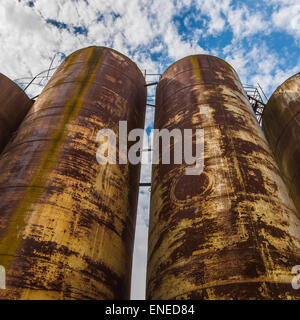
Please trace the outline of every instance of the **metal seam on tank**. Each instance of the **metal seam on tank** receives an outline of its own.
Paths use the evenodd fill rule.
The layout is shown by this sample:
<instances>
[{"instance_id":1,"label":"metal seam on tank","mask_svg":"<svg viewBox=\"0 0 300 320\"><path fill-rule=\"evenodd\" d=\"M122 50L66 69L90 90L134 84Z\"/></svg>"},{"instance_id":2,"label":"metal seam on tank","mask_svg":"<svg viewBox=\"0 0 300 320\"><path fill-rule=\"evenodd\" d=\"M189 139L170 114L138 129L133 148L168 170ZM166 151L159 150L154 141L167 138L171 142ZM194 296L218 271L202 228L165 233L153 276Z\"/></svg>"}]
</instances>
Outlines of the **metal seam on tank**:
<instances>
[{"instance_id":1,"label":"metal seam on tank","mask_svg":"<svg viewBox=\"0 0 300 320\"><path fill-rule=\"evenodd\" d=\"M83 83L79 80L77 81L67 81L62 83L58 83L45 89L43 92L46 92L51 89L67 84L79 84ZM137 89L138 89L137 84L131 80L131 79L127 77L132 83L136 88ZM98 85L96 84L100 85L104 83L93 81L93 85ZM119 69L114 69L117 70Z\"/></svg>"},{"instance_id":2,"label":"metal seam on tank","mask_svg":"<svg viewBox=\"0 0 300 320\"><path fill-rule=\"evenodd\" d=\"M258 197L256 193L252 192L253 193L247 192L247 196L249 196L249 198L253 198L250 200L257 199L263 199L267 201L270 197L265 195L261 195ZM218 195L220 196L210 196L205 198L205 199L210 200L223 198L226 196L222 195ZM184 200L176 200L176 202L181 204L185 204L187 202ZM245 195L245 192L243 191L239 192L235 192L235 195ZM221 156L217 157L211 157L207 159L213 159L222 158ZM284 205L282 206L286 209L290 209L290 207L286 205ZM191 203L195 203L199 200L197 200L192 201L191 199ZM171 200L175 202L173 199ZM173 189L173 187L170 188ZM197 197L196 195L195 198ZM193 198L192 196L191 198Z\"/></svg>"},{"instance_id":3,"label":"metal seam on tank","mask_svg":"<svg viewBox=\"0 0 300 320\"><path fill-rule=\"evenodd\" d=\"M52 139L50 138L46 139L40 139L28 140L20 142L21 143L11 145L10 148L4 150L0 155L0 159L6 154L10 152L12 150L19 147L21 145L28 143L36 142L41 141L49 141ZM28 117L27 120L25 117L24 120L22 122L22 126L28 125L28 126L37 119L59 115L59 116L63 115L60 113L56 113L58 114L42 115L44 116L37 117L32 120L27 124ZM30 116L31 114L35 114L39 112L40 112L40 110L46 111L53 108L51 106L49 109L48 107L36 111L27 115ZM81 110L87 110L91 111L93 109L91 108L82 107ZM61 109L66 107L63 105L55 107L53 107L54 108L59 108Z\"/></svg>"},{"instance_id":4,"label":"metal seam on tank","mask_svg":"<svg viewBox=\"0 0 300 320\"><path fill-rule=\"evenodd\" d=\"M230 64L220 58L219 58L215 56L205 55L198 54L200 55L194 55L188 56L179 60L175 62L165 70L161 77L161 79L164 79L169 70L171 70L172 67L178 64L178 62L189 58L192 59L199 57L204 56L212 58L215 58L215 60L220 61L226 66L229 67L229 68L234 75L239 81L239 78L236 72ZM208 67L203 67L199 68L198 66L194 67L196 68L186 69L174 75L174 77L178 74L182 73L183 72L197 69L202 70L209 70L212 68ZM166 82L169 83L169 82L170 81ZM161 86L164 87L164 86L165 85Z\"/></svg>"},{"instance_id":5,"label":"metal seam on tank","mask_svg":"<svg viewBox=\"0 0 300 320\"><path fill-rule=\"evenodd\" d=\"M25 124L28 126L37 119L41 119L53 116L58 116L62 114L60 113L55 113L38 116L33 119L30 119L31 116L36 114L39 113L53 109L61 109L65 107L62 105L60 106L55 106L53 107L40 109L36 111L31 113L23 120L22 125L24 128ZM81 110L92 111L94 111L94 109L89 107L82 107ZM101 104L97 104L100 110L101 106L104 110L105 108L105 106ZM127 101L125 97L119 96L120 97Z\"/></svg>"},{"instance_id":6,"label":"metal seam on tank","mask_svg":"<svg viewBox=\"0 0 300 320\"><path fill-rule=\"evenodd\" d=\"M62 108L65 106L61 105L54 106L56 105L53 106L44 108L41 108L41 109L28 113L24 119L23 122L27 121L31 116L36 114L37 113L46 111L52 109L58 108ZM101 88L104 89L108 91L108 92L112 92L114 93L123 99L127 101L126 98L121 95L120 95L114 91L107 89L109 88L103 87ZM93 112L93 108L86 107L82 107L82 110L92 110ZM97 105L101 106L103 105L99 104ZM95 83L93 80L93 84ZM90 104L92 104L91 102Z\"/></svg>"},{"instance_id":7,"label":"metal seam on tank","mask_svg":"<svg viewBox=\"0 0 300 320\"><path fill-rule=\"evenodd\" d=\"M216 80L211 82L200 80L199 81L185 86L185 87L179 89L178 91L182 90L184 88L188 88L193 86L202 85L212 85L217 84L221 86L224 86L224 84L222 81ZM178 79L174 76L171 78L166 78L169 80L159 87L160 90L164 90L174 82L178 82ZM245 95L244 91L238 91L244 95ZM205 68L198 69L199 71L204 69ZM208 68L205 70L209 71L210 69ZM190 71L194 69L189 70ZM165 80L164 78L163 80Z\"/></svg>"},{"instance_id":8,"label":"metal seam on tank","mask_svg":"<svg viewBox=\"0 0 300 320\"><path fill-rule=\"evenodd\" d=\"M188 104L188 106L200 106L204 104L208 104L209 102L209 100L207 99L203 99L203 102L199 101L194 103ZM255 117L255 116L252 111L244 108L243 107L243 112L245 112L250 116L257 120ZM238 101L234 103L237 104L233 107L239 107L241 109L240 101L239 103ZM166 103L164 101L164 103L157 106L163 109ZM232 96L227 95L227 96L232 98ZM173 94L176 95L177 93L177 92ZM184 109L184 107L180 108L183 109ZM237 100L239 100L238 97ZM226 96L225 94L224 96Z\"/></svg>"},{"instance_id":9,"label":"metal seam on tank","mask_svg":"<svg viewBox=\"0 0 300 320\"><path fill-rule=\"evenodd\" d=\"M121 237L121 234L108 223L107 222L105 219L98 218L97 216L93 215L90 216L90 217L93 221L97 222L97 224L105 227L109 229L113 232L118 236ZM31 188L43 189L43 191L46 190L51 190L51 187L49 187L33 185ZM27 189L25 188L29 186L24 185L22 186L17 185L15 186L8 186L5 188L0 188L1 191L1 189L14 188L20 188ZM65 212L72 212L72 209L71 209L67 207L61 207L64 211ZM17 255L7 254L1 254L0 252L0 255L13 256L17 257ZM118 219L118 217L115 218ZM120 221L122 221L121 218ZM132 236L131 233L130 236Z\"/></svg>"},{"instance_id":10,"label":"metal seam on tank","mask_svg":"<svg viewBox=\"0 0 300 320\"><path fill-rule=\"evenodd\" d=\"M64 270L67 270L75 273L80 275L84 275L89 277L89 279L92 279L97 280L97 276L96 278L93 274L93 272L84 270L77 270L68 266L69 265L64 265ZM53 266L61 267L61 265L60 263L56 263L41 256L39 257L30 257L30 260L32 260L37 262L41 261L45 262L50 265ZM86 292L91 294L87 297L90 299L95 299L95 294L92 293L94 292ZM26 258L26 256L18 255L14 255L13 258ZM55 289L53 289L51 290L48 291L60 293L59 292L59 290ZM110 271L116 278L117 276L111 269ZM65 293L64 292L62 289L61 294ZM104 292L100 292L104 295L106 294ZM28 299L24 298L20 300L26 300ZM34 288L30 288L31 290L35 290ZM109 299L108 295L105 299ZM3 256L3 254L0 254L0 256ZM44 288L41 290L45 290Z\"/></svg>"},{"instance_id":11,"label":"metal seam on tank","mask_svg":"<svg viewBox=\"0 0 300 320\"><path fill-rule=\"evenodd\" d=\"M235 126L231 124L223 123L224 124L214 125L209 125L201 127L201 129L205 129L217 127L224 126L225 128L225 124L227 128L236 128ZM249 133L249 132L256 138L257 138L267 146L269 146L268 145L264 139L260 136L254 133L250 130L247 130L246 127L242 127L244 131ZM262 146L261 148L262 150L269 154L269 152L265 149ZM216 156L216 158L223 157L221 156ZM165 128L171 127L169 126L165 126ZM207 158L210 159L211 157ZM256 155L255 157L257 157Z\"/></svg>"},{"instance_id":12,"label":"metal seam on tank","mask_svg":"<svg viewBox=\"0 0 300 320\"><path fill-rule=\"evenodd\" d=\"M252 283L260 283L265 284L266 280L264 276L258 276L260 277L253 278L249 278L240 280L236 279L226 280L216 280L206 283L202 285L198 285L196 290L189 290L185 292L183 292L176 296L169 298L170 300L175 299L176 299L176 297L191 293L192 292L196 292L200 290L204 290L210 288L219 287L240 283L245 283L243 284ZM276 284L279 281L269 278L268 282ZM169 269L167 269L163 272L160 273L164 276L164 272L168 274ZM282 281L280 282L282 283L286 283L288 282ZM273 251L276 252L278 251Z\"/></svg>"},{"instance_id":13,"label":"metal seam on tank","mask_svg":"<svg viewBox=\"0 0 300 320\"><path fill-rule=\"evenodd\" d=\"M114 229L109 225L106 223L108 222L94 215L91 215L91 219L96 221L100 225L104 225L115 233L120 237L121 237L121 233L120 235L117 230ZM17 185L15 186L8 186L5 188L26 188L26 185ZM51 189L51 187L39 186L34 185L32 188L43 188L44 190ZM66 212L71 211L73 210L68 207L66 207L58 206ZM123 221L117 216L114 218L117 220ZM1 188L0 189L5 189L3 188L5 187ZM4 254L0 254L0 255L4 255ZM9 255L7 254L6 254L5 255Z\"/></svg>"},{"instance_id":14,"label":"metal seam on tank","mask_svg":"<svg viewBox=\"0 0 300 320\"><path fill-rule=\"evenodd\" d=\"M200 290L204 290L206 289L230 285L235 284L239 284L256 283L260 283L263 285L265 282L265 280L263 276L261 276L261 277L245 279L246 280L234 280L231 282L225 280L221 280L215 281L216 283L212 285L208 284L197 287L197 289L184 292L179 294L179 295L172 297L172 299L176 299L178 297L189 294L194 292L196 293ZM274 284L278 283L278 280L269 279L271 280L267 281ZM281 281L281 283L291 284L290 283L290 282Z\"/></svg>"},{"instance_id":15,"label":"metal seam on tank","mask_svg":"<svg viewBox=\"0 0 300 320\"><path fill-rule=\"evenodd\" d=\"M0 188L0 189L13 188L26 188L27 185L7 185L9 186L1 187ZM249 192L246 194L254 198L259 198L269 199L269 196L264 195L260 195L259 197L256 196L256 193L249 193ZM211 196L205 198L207 199L215 199L222 198L225 196L221 195L214 195L216 196ZM206 160L215 159L221 159L224 157L220 156L212 156L205 159L208 159ZM31 187L38 188L52 189L50 188L52 187L41 186L35 185ZM241 192L237 192L234 194L238 195L242 195L246 193L242 191ZM176 200L179 202L186 202L183 200ZM288 206L283 205L284 207L289 208ZM69 210L69 208L66 208L64 209ZM257 159L260 159L258 156ZM171 189L173 188L171 185ZM181 169L184 170L184 169L185 168ZM299 174L298 172L297 174Z\"/></svg>"},{"instance_id":16,"label":"metal seam on tank","mask_svg":"<svg viewBox=\"0 0 300 320\"><path fill-rule=\"evenodd\" d=\"M165 98L162 104L158 106L160 107L164 106L168 101L171 98L179 92L188 88L200 86L203 86L200 84L196 85L193 85L186 87L180 89L175 92L176 93L171 94ZM249 107L248 105L248 108L251 114L250 107L250 105ZM233 97L236 98L238 100L240 100L238 96L237 97ZM227 95L228 97L232 97L233 96ZM224 96L226 96L225 94ZM205 101L207 101L206 99Z\"/></svg>"},{"instance_id":17,"label":"metal seam on tank","mask_svg":"<svg viewBox=\"0 0 300 320\"><path fill-rule=\"evenodd\" d=\"M198 56L202 57L204 56L216 59L218 61L224 62L226 66L229 66L231 70L235 72L236 73L232 66L229 64L224 60L216 56L211 55L207 54L196 54L194 55L190 55L182 58L176 61L167 68L164 72L161 77L163 78L163 77L169 70L180 62L186 59L193 57L198 57Z\"/></svg>"},{"instance_id":18,"label":"metal seam on tank","mask_svg":"<svg viewBox=\"0 0 300 320\"><path fill-rule=\"evenodd\" d=\"M183 73L190 71L196 70L194 69L190 69L179 72L171 77L173 78L170 78L166 76L162 79L167 81L159 87L160 90L164 89L172 83L172 82L177 81L178 81L177 77ZM221 81L208 82L204 81L206 82L202 81L204 82L195 83L191 85L187 85L187 86L183 88L187 88L191 86L198 85L215 84L215 83L219 84L219 82L221 86L225 84L221 84ZM206 68L197 68L200 70L210 70L210 68L208 67ZM246 95L245 92L243 90L243 95L247 96ZM180 91L182 89L181 87Z\"/></svg>"},{"instance_id":19,"label":"metal seam on tank","mask_svg":"<svg viewBox=\"0 0 300 320\"><path fill-rule=\"evenodd\" d=\"M116 68L110 64L104 63L101 64L104 66L108 66L113 69L119 71L119 73L129 80L138 90L138 82L129 77L126 73L122 72L120 72L118 68ZM47 92L48 90L56 87L61 85L73 83L81 83L80 80L74 80L72 81L68 81L61 83L58 80L58 83L53 85L46 88L43 92ZM93 81L93 84L101 84L101 82ZM69 67L69 68L75 64L70 64L72 65L68 65ZM84 62L79 62L81 63L76 63L79 64L84 64Z\"/></svg>"},{"instance_id":20,"label":"metal seam on tank","mask_svg":"<svg viewBox=\"0 0 300 320\"><path fill-rule=\"evenodd\" d=\"M89 79L90 81L86 83L86 86L77 89L77 93L66 105L66 110L64 114L64 118L58 130L56 130L52 136L52 144L50 144L46 150L42 159L41 160L41 164L30 183L27 189L26 195L23 198L18 205L13 215L18 218L10 223L6 235L0 241L0 252L4 250L6 252L15 252L22 240L18 236L14 231L16 226L20 221L21 229L24 229L25 220L25 216L21 215L20 211L26 210L39 197L42 192L41 191L37 192L30 189L32 185L45 183L47 173L53 169L54 164L53 162L48 165L48 157L57 157L60 150L59 149L65 137L65 133L64 128L78 113L82 104L81 98L85 95L94 75L90 75L93 71L98 69L101 63L103 56L103 50L95 66L90 66L87 70L85 75L84 73L82 80ZM5 259L1 264L7 269L9 268L11 261L10 259ZM89 60L93 58L94 50L90 52L87 62L89 66ZM36 183L36 181L40 181L42 183Z\"/></svg>"},{"instance_id":21,"label":"metal seam on tank","mask_svg":"<svg viewBox=\"0 0 300 320\"><path fill-rule=\"evenodd\" d=\"M5 149L4 152L1 153L0 158L0 159L4 158L5 155L9 154L9 152L23 145L24 144L36 142L51 141L51 138L45 139L41 139L42 138L38 139L30 140L20 142L20 143L12 145L9 149Z\"/></svg>"},{"instance_id":22,"label":"metal seam on tank","mask_svg":"<svg viewBox=\"0 0 300 320\"><path fill-rule=\"evenodd\" d=\"M33 114L34 115L40 112L41 111L45 111L53 109L60 109L65 107L62 105L58 106L57 106L42 108L38 110L28 113L24 119L23 122L27 121L29 117L30 118Z\"/></svg>"},{"instance_id":23,"label":"metal seam on tank","mask_svg":"<svg viewBox=\"0 0 300 320\"><path fill-rule=\"evenodd\" d=\"M48 110L54 108L59 108L62 106L55 106L54 104L54 106L43 108L40 109L29 113L26 115L25 120L26 120L32 116L33 115L39 112ZM111 92L115 94L119 97L125 100L127 100L127 96L124 96L104 86L101 86L101 89L106 91ZM85 107L83 109L87 110L91 110L94 108ZM96 84L98 82L92 81L94 82L90 85L92 86ZM136 87L137 90L140 88ZM80 82L76 82L79 84L80 84ZM99 85L100 84L102 83L98 83ZM51 86L50 90L52 88ZM145 89L146 91L146 88ZM142 93L141 94L142 96ZM144 97L144 94L143 95Z\"/></svg>"},{"instance_id":24,"label":"metal seam on tank","mask_svg":"<svg viewBox=\"0 0 300 320\"><path fill-rule=\"evenodd\" d=\"M196 83L189 85L188 85L177 90L175 93L171 94L164 99L163 104L171 97L178 93L179 92L185 89L192 87L202 86L218 84L218 86L223 87L225 86L218 83L220 82L199 82L201 83ZM243 96L246 98L245 94L241 91L237 91ZM231 96L229 95L228 95L226 96Z\"/></svg>"},{"instance_id":25,"label":"metal seam on tank","mask_svg":"<svg viewBox=\"0 0 300 320\"><path fill-rule=\"evenodd\" d=\"M84 48L76 51L66 58L65 61L74 55L78 54L81 52L83 52L88 49L96 48L101 49L108 50L120 56L135 66L137 68L135 68L142 77L144 77L143 73L141 71L138 67L136 63L135 63L128 57L122 53L114 49L103 46L91 46Z\"/></svg>"}]
</instances>

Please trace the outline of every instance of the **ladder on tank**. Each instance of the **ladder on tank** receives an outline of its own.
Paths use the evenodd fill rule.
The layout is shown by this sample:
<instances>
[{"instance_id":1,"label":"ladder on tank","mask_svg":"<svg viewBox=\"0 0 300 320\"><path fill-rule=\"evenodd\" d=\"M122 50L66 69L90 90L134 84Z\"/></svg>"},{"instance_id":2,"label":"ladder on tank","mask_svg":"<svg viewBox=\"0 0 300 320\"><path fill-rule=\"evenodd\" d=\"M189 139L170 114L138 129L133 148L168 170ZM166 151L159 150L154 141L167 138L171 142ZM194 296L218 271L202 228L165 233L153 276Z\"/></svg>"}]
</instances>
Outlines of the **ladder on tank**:
<instances>
[{"instance_id":1,"label":"ladder on tank","mask_svg":"<svg viewBox=\"0 0 300 320\"><path fill-rule=\"evenodd\" d=\"M146 71L145 69L144 74L145 79L146 83L145 85L147 88L146 113L147 112L147 108L154 108L156 107L155 100L155 90L159 80L161 76L161 74L157 73L147 73L147 69ZM149 187L149 192L151 188L151 182L149 181L140 181L139 187ZM142 153L151 152L153 151L152 146L152 142L148 139L148 146L151 146L150 148L142 149ZM150 87L150 91L149 93L149 89ZM142 167L141 170L143 169Z\"/></svg>"}]
</instances>

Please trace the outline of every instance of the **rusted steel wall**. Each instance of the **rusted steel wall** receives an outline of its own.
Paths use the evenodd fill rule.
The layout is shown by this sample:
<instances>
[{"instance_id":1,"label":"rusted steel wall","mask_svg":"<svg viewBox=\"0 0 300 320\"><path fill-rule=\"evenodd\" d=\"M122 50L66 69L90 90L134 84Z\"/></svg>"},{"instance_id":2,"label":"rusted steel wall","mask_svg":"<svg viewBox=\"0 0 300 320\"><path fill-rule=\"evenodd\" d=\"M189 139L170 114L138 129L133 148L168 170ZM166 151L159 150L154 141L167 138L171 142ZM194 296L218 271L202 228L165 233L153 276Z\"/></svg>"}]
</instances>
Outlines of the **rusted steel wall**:
<instances>
[{"instance_id":1,"label":"rusted steel wall","mask_svg":"<svg viewBox=\"0 0 300 320\"><path fill-rule=\"evenodd\" d=\"M298 213L299 218L300 216L300 73L299 73L291 77L278 87L269 100L264 111L262 121L263 119L262 125L264 132L277 161L282 175L287 186L290 194L295 203Z\"/></svg>"},{"instance_id":2,"label":"rusted steel wall","mask_svg":"<svg viewBox=\"0 0 300 320\"><path fill-rule=\"evenodd\" d=\"M133 244L139 180L139 166L113 164L99 165L96 160L96 152L99 146L96 136L99 129L108 128L114 130L118 140L118 128L119 120L128 120L128 131L134 128L143 128L146 98L145 82L142 74L134 63L123 55L111 49L100 47L89 47L72 53L61 65L49 82L21 125L17 135L2 155L0 161L0 187L1 191L0 212L0 264L6 268L7 280L7 290L0 290L0 298L18 299L129 299Z\"/></svg>"},{"instance_id":3,"label":"rusted steel wall","mask_svg":"<svg viewBox=\"0 0 300 320\"><path fill-rule=\"evenodd\" d=\"M2 151L7 143L11 137L14 131L16 131L21 122L32 105L33 101L28 97L18 85L4 75L0 73L0 152Z\"/></svg>"},{"instance_id":4,"label":"rusted steel wall","mask_svg":"<svg viewBox=\"0 0 300 320\"><path fill-rule=\"evenodd\" d=\"M296 215L294 205L280 176L277 166L249 103L236 72L224 61L213 56L197 55L187 57L177 62L167 69L158 84L156 102L155 129L204 129L204 172L200 175L185 175L186 165L160 164L153 165L153 174L150 213L147 282L147 299L292 299L300 297L300 291L292 289L291 282L294 276L291 272L293 266L300 263L300 222ZM175 147L172 141L171 150Z\"/></svg>"}]
</instances>

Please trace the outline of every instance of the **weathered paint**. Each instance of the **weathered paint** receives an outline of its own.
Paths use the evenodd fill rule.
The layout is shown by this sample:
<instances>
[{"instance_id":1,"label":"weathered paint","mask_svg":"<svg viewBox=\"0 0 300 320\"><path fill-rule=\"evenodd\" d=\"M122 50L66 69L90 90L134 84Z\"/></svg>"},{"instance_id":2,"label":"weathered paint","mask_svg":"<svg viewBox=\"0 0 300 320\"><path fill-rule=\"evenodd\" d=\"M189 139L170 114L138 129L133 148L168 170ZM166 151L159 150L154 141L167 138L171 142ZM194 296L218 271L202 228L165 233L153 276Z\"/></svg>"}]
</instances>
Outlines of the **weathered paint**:
<instances>
[{"instance_id":1,"label":"weathered paint","mask_svg":"<svg viewBox=\"0 0 300 320\"><path fill-rule=\"evenodd\" d=\"M33 103L33 102L19 86L7 77L0 73L0 153L2 151L14 132L15 132L29 110Z\"/></svg>"},{"instance_id":2,"label":"weathered paint","mask_svg":"<svg viewBox=\"0 0 300 320\"><path fill-rule=\"evenodd\" d=\"M265 108L262 119L263 121L262 127L267 139L274 154L285 182L288 188L290 195L294 201L298 212L298 216L300 217L300 135L300 72L287 80L277 88L269 100Z\"/></svg>"},{"instance_id":3,"label":"weathered paint","mask_svg":"<svg viewBox=\"0 0 300 320\"><path fill-rule=\"evenodd\" d=\"M204 170L201 175L193 176L185 175L186 165L162 164L153 165L151 195L146 299L295 299L300 297L300 290L294 290L290 284L294 276L291 272L292 266L300 264L300 222L296 214L294 205L281 178L276 164L237 75L230 65L215 56L197 55L184 58L168 68L159 81L156 96L155 129L204 129ZM171 150L175 147L172 141Z\"/></svg>"},{"instance_id":4,"label":"weathered paint","mask_svg":"<svg viewBox=\"0 0 300 320\"><path fill-rule=\"evenodd\" d=\"M128 131L134 128L143 128L146 102L145 82L142 74L131 60L112 49L101 47L88 47L72 54L64 61L46 86L21 125L16 137L6 148L0 159L0 187L1 191L0 212L0 264L6 268L7 290L0 290L0 298L11 299L129 299L133 245L140 166L112 164L101 165L97 163L96 154L99 144L96 140L97 132L103 128L109 128L115 131L118 141L118 126L120 120L128 120Z\"/></svg>"}]
</instances>

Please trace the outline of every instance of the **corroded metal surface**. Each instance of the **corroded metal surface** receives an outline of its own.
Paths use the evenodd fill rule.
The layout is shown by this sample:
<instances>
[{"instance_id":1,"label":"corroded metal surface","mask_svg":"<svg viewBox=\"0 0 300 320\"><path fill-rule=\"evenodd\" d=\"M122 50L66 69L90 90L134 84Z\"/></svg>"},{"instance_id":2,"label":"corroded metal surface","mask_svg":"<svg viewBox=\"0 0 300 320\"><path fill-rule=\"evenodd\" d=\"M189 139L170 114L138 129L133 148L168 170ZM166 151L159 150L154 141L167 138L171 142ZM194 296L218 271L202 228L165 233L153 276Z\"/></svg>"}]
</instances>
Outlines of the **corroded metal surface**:
<instances>
[{"instance_id":1,"label":"corroded metal surface","mask_svg":"<svg viewBox=\"0 0 300 320\"><path fill-rule=\"evenodd\" d=\"M281 173L288 188L290 194L295 203L298 213L299 218L300 216L300 131L300 73L299 73L291 77L278 87L269 100L263 114L263 129L267 139L278 163Z\"/></svg>"},{"instance_id":2,"label":"corroded metal surface","mask_svg":"<svg viewBox=\"0 0 300 320\"><path fill-rule=\"evenodd\" d=\"M153 166L152 192L151 197L147 277L147 299L294 299L300 297L300 291L292 289L291 282L294 276L291 272L292 266L300 264L300 222L296 215L295 208L289 196L274 159L256 119L236 73L226 62L215 57L204 55L185 57L167 69L158 84L156 102L155 128L204 129L204 170L201 175L191 176L185 175L186 165L158 164ZM175 147L171 142L171 150Z\"/></svg>"},{"instance_id":3,"label":"corroded metal surface","mask_svg":"<svg viewBox=\"0 0 300 320\"><path fill-rule=\"evenodd\" d=\"M0 73L0 152L1 152L11 137L14 131L16 131L21 122L32 105L33 101L28 97L18 85L4 75Z\"/></svg>"},{"instance_id":4,"label":"corroded metal surface","mask_svg":"<svg viewBox=\"0 0 300 320\"><path fill-rule=\"evenodd\" d=\"M99 129L108 128L114 130L118 140L118 128L119 120L128 120L128 130L135 128L143 128L146 98L145 82L142 74L131 60L116 51L102 47L91 47L74 52L64 61L45 88L21 125L16 137L6 148L0 159L0 187L1 191L0 212L0 264L6 268L7 280L7 290L0 290L0 297L5 299L120 299L129 298L132 256L139 176L139 166L111 164L99 165L96 160L96 151L100 144L95 139Z\"/></svg>"}]
</instances>

